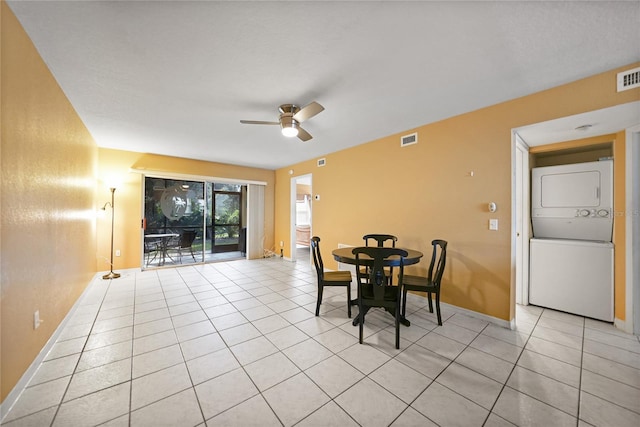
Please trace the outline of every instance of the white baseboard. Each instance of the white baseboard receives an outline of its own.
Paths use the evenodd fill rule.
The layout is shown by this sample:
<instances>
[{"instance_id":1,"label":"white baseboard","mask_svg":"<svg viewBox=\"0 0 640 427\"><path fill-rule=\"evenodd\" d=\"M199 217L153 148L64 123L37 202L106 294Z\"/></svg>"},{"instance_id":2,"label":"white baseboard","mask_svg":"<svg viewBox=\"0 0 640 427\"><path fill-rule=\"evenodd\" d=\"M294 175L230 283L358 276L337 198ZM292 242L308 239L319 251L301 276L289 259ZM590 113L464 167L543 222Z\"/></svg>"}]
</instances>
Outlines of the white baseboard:
<instances>
[{"instance_id":1,"label":"white baseboard","mask_svg":"<svg viewBox=\"0 0 640 427\"><path fill-rule=\"evenodd\" d=\"M91 280L64 318L60 323L47 342L11 391L0 405L0 426L6 416L12 408L31 380L36 373L40 365L44 360L58 339L67 324L74 314L83 299L95 281L102 281L102 275L107 272L98 272Z\"/></svg>"},{"instance_id":2,"label":"white baseboard","mask_svg":"<svg viewBox=\"0 0 640 427\"><path fill-rule=\"evenodd\" d=\"M460 307L453 305L441 302L440 304L443 306L448 306L453 310L461 313L496 325L504 328L511 329L515 329L515 319L509 321L491 316L478 312Z\"/></svg>"},{"instance_id":3,"label":"white baseboard","mask_svg":"<svg viewBox=\"0 0 640 427\"><path fill-rule=\"evenodd\" d=\"M625 320L617 319L619 318L614 318L614 322L613 323L616 328L628 333L633 334L632 322L627 323Z\"/></svg>"},{"instance_id":4,"label":"white baseboard","mask_svg":"<svg viewBox=\"0 0 640 427\"><path fill-rule=\"evenodd\" d=\"M455 312L458 312L465 315L494 324L501 327L509 329L515 329L515 318L509 321L491 316L478 312L443 302L440 302L441 307L446 307ZM421 298L426 299L426 297L410 293L407 295L411 295L415 298Z\"/></svg>"}]
</instances>

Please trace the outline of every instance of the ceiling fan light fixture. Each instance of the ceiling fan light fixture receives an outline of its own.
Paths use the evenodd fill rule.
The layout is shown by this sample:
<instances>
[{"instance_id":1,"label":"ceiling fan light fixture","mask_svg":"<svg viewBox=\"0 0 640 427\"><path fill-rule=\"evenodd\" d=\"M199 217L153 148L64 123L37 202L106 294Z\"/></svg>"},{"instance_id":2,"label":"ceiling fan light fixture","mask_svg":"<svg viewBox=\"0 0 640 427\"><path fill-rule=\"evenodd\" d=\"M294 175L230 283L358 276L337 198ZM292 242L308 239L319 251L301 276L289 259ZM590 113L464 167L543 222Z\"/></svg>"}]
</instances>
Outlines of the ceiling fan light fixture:
<instances>
[{"instance_id":1,"label":"ceiling fan light fixture","mask_svg":"<svg viewBox=\"0 0 640 427\"><path fill-rule=\"evenodd\" d=\"M281 130L283 135L287 137L294 137L298 135L298 123L291 117L282 117L281 122Z\"/></svg>"},{"instance_id":2,"label":"ceiling fan light fixture","mask_svg":"<svg viewBox=\"0 0 640 427\"><path fill-rule=\"evenodd\" d=\"M277 121L239 120L242 124L265 125L280 125L282 134L287 137L296 137L304 143L312 139L312 135L300 126L301 123L313 117L323 111L324 107L314 101L300 109L296 104L282 104L279 108L280 115Z\"/></svg>"},{"instance_id":3,"label":"ceiling fan light fixture","mask_svg":"<svg viewBox=\"0 0 640 427\"><path fill-rule=\"evenodd\" d=\"M284 127L286 128L282 128L282 134L287 137L294 137L298 135L298 129L291 127Z\"/></svg>"}]
</instances>

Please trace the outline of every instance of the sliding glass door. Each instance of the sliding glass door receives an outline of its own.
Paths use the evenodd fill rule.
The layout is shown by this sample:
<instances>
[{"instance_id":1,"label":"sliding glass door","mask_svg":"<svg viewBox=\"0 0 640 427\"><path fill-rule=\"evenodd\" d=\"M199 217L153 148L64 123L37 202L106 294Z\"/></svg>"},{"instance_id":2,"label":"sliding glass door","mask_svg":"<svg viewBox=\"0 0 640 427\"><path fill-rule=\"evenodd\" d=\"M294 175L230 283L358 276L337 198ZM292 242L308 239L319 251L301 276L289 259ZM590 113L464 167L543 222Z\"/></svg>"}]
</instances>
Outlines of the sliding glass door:
<instances>
[{"instance_id":1,"label":"sliding glass door","mask_svg":"<svg viewBox=\"0 0 640 427\"><path fill-rule=\"evenodd\" d=\"M235 184L213 184L213 212L211 224L212 230L212 253L240 251L245 253L244 246L244 234L242 226L243 222L243 207L242 186Z\"/></svg>"},{"instance_id":2,"label":"sliding glass door","mask_svg":"<svg viewBox=\"0 0 640 427\"><path fill-rule=\"evenodd\" d=\"M206 208L207 204L204 198L204 182L145 177L144 217L143 221L144 237L143 268L149 268L170 265L175 265L204 262L205 249L207 240L203 238Z\"/></svg>"},{"instance_id":3,"label":"sliding glass door","mask_svg":"<svg viewBox=\"0 0 640 427\"><path fill-rule=\"evenodd\" d=\"M142 265L142 269L236 259L246 257L247 186L241 184L215 183L146 176L144 180L144 215L142 223L144 233L143 240L144 247Z\"/></svg>"}]
</instances>

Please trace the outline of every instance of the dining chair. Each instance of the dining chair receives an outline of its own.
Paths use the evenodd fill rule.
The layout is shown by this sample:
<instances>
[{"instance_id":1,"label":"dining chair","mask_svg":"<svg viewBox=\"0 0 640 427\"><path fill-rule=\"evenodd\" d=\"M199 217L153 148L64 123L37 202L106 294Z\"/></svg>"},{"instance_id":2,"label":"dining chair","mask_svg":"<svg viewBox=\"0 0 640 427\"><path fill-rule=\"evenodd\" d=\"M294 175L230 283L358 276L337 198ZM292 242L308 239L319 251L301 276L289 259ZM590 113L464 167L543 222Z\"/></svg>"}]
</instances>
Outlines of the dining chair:
<instances>
[{"instance_id":1,"label":"dining chair","mask_svg":"<svg viewBox=\"0 0 640 427\"><path fill-rule=\"evenodd\" d=\"M365 242L365 246L369 247L374 245L378 247L385 247L386 243L388 247L390 241L390 247L395 247L398 239L396 236L388 234L367 234L362 237ZM393 277L393 268L388 268L384 270L389 278ZM365 276L368 276L368 270L365 266L362 271L358 270L357 271Z\"/></svg>"},{"instance_id":2,"label":"dining chair","mask_svg":"<svg viewBox=\"0 0 640 427\"><path fill-rule=\"evenodd\" d=\"M188 251L191 255L195 263L196 260L192 245L197 235L196 230L185 229L182 232L176 242L175 242L170 246L168 248L176 251L180 263L182 263L182 259L183 251L186 252Z\"/></svg>"},{"instance_id":3,"label":"dining chair","mask_svg":"<svg viewBox=\"0 0 640 427\"><path fill-rule=\"evenodd\" d=\"M158 254L161 250L161 242L157 239L150 240L144 239L144 248L145 266L149 266L151 262L153 262L157 258Z\"/></svg>"},{"instance_id":4,"label":"dining chair","mask_svg":"<svg viewBox=\"0 0 640 427\"><path fill-rule=\"evenodd\" d=\"M432 293L435 295L435 301L438 325L442 326L441 312L440 307L440 298L441 282L446 263L447 240L434 239L431 243L433 247L432 255L428 271L426 276L408 275L404 275L402 279L399 278L399 284L401 285L403 294L402 311L402 316L404 319L406 312L407 291L418 291L427 293L429 311L433 313Z\"/></svg>"},{"instance_id":5,"label":"dining chair","mask_svg":"<svg viewBox=\"0 0 640 427\"><path fill-rule=\"evenodd\" d=\"M396 236L388 234L367 234L362 237L367 247L372 246L368 243L373 243L370 241L375 241L377 247L383 247L386 242L391 242L391 247L395 247L395 245L398 239Z\"/></svg>"},{"instance_id":6,"label":"dining chair","mask_svg":"<svg viewBox=\"0 0 640 427\"><path fill-rule=\"evenodd\" d=\"M323 290L325 286L345 286L347 289L347 307L348 317L351 318L351 290L350 286L352 281L351 271L325 271L321 254L319 243L321 239L317 236L311 238L310 243L315 267L317 274L318 291L317 292L317 300L315 316L319 316L319 312L323 297Z\"/></svg>"},{"instance_id":7,"label":"dining chair","mask_svg":"<svg viewBox=\"0 0 640 427\"><path fill-rule=\"evenodd\" d=\"M358 271L364 266L368 266L369 276L365 278L359 274L358 278L357 289L359 336L359 343L363 344L363 329L366 315L370 308L376 307L383 308L394 316L396 332L396 349L399 349L400 336L401 304L401 287L392 285L385 272L385 266L399 267L399 280L403 281L404 265L404 258L408 255L407 251L398 248L378 247L357 247L352 251L356 258L356 267Z\"/></svg>"}]
</instances>

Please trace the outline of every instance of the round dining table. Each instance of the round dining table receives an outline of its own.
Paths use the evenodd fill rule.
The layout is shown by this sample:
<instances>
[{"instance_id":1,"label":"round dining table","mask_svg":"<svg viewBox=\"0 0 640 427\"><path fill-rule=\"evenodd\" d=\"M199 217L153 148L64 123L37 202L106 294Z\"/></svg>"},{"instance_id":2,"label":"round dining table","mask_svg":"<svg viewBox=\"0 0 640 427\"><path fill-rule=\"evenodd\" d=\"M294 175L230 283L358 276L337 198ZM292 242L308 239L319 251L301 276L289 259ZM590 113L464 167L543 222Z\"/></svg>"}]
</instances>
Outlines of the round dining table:
<instances>
[{"instance_id":1,"label":"round dining table","mask_svg":"<svg viewBox=\"0 0 640 427\"><path fill-rule=\"evenodd\" d=\"M341 248L335 249L332 252L334 259L338 262L347 264L356 265L356 257L353 251L354 247L345 247ZM404 259L404 266L416 264L420 261L423 256L422 252L416 250L404 248L398 248L407 251L407 255ZM398 267L400 264L400 256L392 256L385 260L383 265L386 267ZM360 254L360 264L364 266L373 266L373 259L365 254ZM403 317L399 321L406 326L410 326L410 321ZM353 321L353 325L357 325L359 321L359 317L356 317ZM357 305L357 299L351 300L351 305Z\"/></svg>"},{"instance_id":2,"label":"round dining table","mask_svg":"<svg viewBox=\"0 0 640 427\"><path fill-rule=\"evenodd\" d=\"M334 258L338 262L355 265L356 263L356 257L352 252L355 247L345 247L341 248L335 249L331 252ZM408 254L404 259L404 265L410 265L417 264L423 256L422 252L416 250L404 248L398 248L405 250ZM385 260L384 266L392 267L393 266L399 266L400 260L399 256L392 256ZM367 266L373 266L373 260L365 254L360 254L360 264Z\"/></svg>"}]
</instances>

